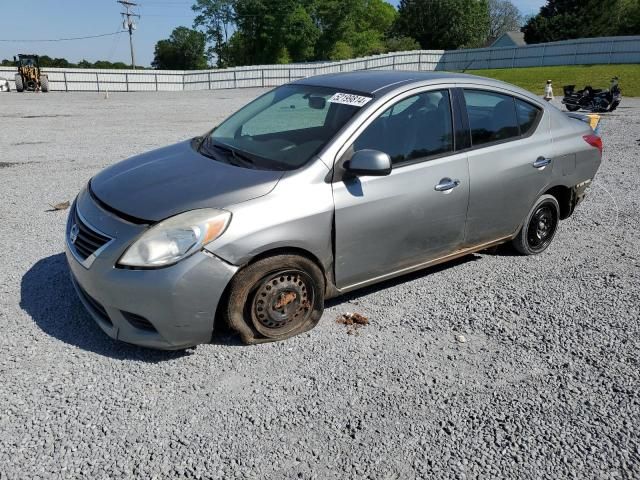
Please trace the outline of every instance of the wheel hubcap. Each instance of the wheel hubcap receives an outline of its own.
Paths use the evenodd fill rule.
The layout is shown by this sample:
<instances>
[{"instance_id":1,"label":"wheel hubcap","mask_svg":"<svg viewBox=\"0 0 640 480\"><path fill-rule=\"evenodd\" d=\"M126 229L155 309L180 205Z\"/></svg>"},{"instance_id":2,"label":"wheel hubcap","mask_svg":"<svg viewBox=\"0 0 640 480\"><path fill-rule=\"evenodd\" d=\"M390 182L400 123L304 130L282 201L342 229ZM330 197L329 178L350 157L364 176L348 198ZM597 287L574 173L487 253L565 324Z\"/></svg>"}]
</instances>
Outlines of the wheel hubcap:
<instances>
[{"instance_id":1,"label":"wheel hubcap","mask_svg":"<svg viewBox=\"0 0 640 480\"><path fill-rule=\"evenodd\" d=\"M267 276L260 282L253 299L251 312L254 325L259 332L266 336L270 337L282 335L294 329L306 320L311 312L314 299L311 279L307 274L301 271L292 270L275 273Z\"/></svg>"}]
</instances>

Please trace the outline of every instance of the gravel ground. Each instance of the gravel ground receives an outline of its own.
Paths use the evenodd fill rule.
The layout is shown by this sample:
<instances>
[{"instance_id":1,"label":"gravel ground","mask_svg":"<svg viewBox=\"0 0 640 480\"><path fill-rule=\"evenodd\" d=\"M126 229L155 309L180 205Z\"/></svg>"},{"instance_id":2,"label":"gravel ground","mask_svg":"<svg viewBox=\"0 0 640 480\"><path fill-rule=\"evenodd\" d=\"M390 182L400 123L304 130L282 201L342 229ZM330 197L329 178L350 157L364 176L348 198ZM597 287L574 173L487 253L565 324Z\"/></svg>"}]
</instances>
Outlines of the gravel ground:
<instances>
[{"instance_id":1,"label":"gravel ground","mask_svg":"<svg viewBox=\"0 0 640 480\"><path fill-rule=\"evenodd\" d=\"M532 478L623 479L640 478L640 250L640 100L624 98L622 108L604 119L605 158L589 196L570 220L563 222L551 248L541 256L523 258L506 249L470 256L456 262L404 277L331 301L317 329L286 342L249 347L239 346L230 338L181 353L151 351L114 342L99 330L74 296L62 250L66 212L50 211L49 204L72 199L89 177L124 157L199 134L262 91L241 90L169 94L110 94L0 94L0 211L2 238L0 266L0 479L111 478L361 478L384 479L442 478ZM347 326L334 322L339 314L355 310L369 317L371 323L349 336Z\"/></svg>"}]
</instances>

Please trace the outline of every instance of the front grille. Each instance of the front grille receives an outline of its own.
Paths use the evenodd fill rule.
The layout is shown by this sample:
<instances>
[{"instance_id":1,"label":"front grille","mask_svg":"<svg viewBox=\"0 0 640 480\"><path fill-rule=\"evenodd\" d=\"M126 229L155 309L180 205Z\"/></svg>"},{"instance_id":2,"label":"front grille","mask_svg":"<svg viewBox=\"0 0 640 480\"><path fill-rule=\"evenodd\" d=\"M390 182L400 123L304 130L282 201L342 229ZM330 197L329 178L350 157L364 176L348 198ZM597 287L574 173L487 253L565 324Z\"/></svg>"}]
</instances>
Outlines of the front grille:
<instances>
[{"instance_id":1,"label":"front grille","mask_svg":"<svg viewBox=\"0 0 640 480\"><path fill-rule=\"evenodd\" d=\"M113 325L107 313L105 308L96 300L92 297L76 282L78 290L84 299L101 319L110 325Z\"/></svg>"},{"instance_id":2,"label":"front grille","mask_svg":"<svg viewBox=\"0 0 640 480\"><path fill-rule=\"evenodd\" d=\"M73 213L73 221L69 233L69 239L79 257L84 260L111 240L111 239L92 228L83 221L78 213L76 208Z\"/></svg>"}]
</instances>

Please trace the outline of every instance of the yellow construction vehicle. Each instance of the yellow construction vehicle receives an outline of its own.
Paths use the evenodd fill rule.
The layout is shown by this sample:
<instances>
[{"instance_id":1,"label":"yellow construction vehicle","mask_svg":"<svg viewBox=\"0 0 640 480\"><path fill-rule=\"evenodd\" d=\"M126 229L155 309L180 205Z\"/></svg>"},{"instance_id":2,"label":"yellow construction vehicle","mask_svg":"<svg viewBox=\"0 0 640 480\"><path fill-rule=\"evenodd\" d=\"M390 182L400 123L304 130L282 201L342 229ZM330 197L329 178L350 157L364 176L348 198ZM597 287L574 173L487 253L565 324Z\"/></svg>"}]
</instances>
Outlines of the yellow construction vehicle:
<instances>
[{"instance_id":1,"label":"yellow construction vehicle","mask_svg":"<svg viewBox=\"0 0 640 480\"><path fill-rule=\"evenodd\" d=\"M41 72L39 64L39 58L37 55L29 54L19 54L16 58L14 55L14 60L18 69L18 72L15 76L15 83L17 92L28 91L36 91L49 92L49 80L47 75Z\"/></svg>"}]
</instances>

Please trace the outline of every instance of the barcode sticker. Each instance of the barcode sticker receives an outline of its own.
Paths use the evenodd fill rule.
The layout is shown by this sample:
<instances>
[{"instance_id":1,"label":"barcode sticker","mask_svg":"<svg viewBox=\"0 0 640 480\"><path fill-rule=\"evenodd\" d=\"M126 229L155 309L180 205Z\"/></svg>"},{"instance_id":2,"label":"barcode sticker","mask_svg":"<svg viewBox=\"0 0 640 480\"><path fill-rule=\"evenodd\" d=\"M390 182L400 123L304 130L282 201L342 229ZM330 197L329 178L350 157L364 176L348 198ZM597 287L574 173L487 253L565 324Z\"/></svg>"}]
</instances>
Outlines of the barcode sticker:
<instances>
[{"instance_id":1,"label":"barcode sticker","mask_svg":"<svg viewBox=\"0 0 640 480\"><path fill-rule=\"evenodd\" d=\"M338 93L334 94L329 100L330 103L336 103L354 106L361 107L363 106L371 100L371 97L361 96L352 94L344 93Z\"/></svg>"}]
</instances>

